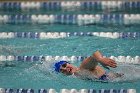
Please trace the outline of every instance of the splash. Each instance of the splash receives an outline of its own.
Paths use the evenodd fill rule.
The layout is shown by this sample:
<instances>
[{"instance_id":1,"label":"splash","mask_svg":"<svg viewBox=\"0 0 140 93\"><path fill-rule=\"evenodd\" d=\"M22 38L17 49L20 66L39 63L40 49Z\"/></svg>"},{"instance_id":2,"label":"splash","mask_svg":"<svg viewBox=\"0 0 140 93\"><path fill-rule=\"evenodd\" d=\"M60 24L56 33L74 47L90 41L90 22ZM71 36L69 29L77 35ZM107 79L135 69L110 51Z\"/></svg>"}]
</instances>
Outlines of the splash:
<instances>
[{"instance_id":1,"label":"splash","mask_svg":"<svg viewBox=\"0 0 140 93\"><path fill-rule=\"evenodd\" d=\"M134 82L138 80L140 80L140 65L126 64L119 64L117 68L111 70L115 73L121 73L125 74L121 77L114 79L113 82Z\"/></svg>"},{"instance_id":2,"label":"splash","mask_svg":"<svg viewBox=\"0 0 140 93\"><path fill-rule=\"evenodd\" d=\"M62 74L58 73L57 74L54 70L54 65L56 61L52 60L48 61L41 62L43 63L41 64L37 64L37 67L40 72L46 75L46 79L51 80L52 80L63 85L67 85L67 84L64 80L63 78L65 78Z\"/></svg>"},{"instance_id":3,"label":"splash","mask_svg":"<svg viewBox=\"0 0 140 93\"><path fill-rule=\"evenodd\" d=\"M76 77L74 75L70 76L67 77L67 76L60 74L59 74L55 72L53 67L55 63L55 61L46 61L48 62L44 61L46 62L42 62L42 64L38 64L38 68L42 73L46 74L46 78L49 78L47 79L58 81L62 83L66 84L64 80L62 79L66 78L69 79L67 78L71 79L70 78L73 80L74 79L78 80L76 79L82 79L88 76L88 79L84 79L87 80L92 80L94 83L94 81L101 82L103 81L98 80L98 78L94 75L93 75L89 72L85 71L87 72L82 72L80 76L82 76L82 78ZM118 77L108 81L104 81L107 82L137 82L135 81L140 80L140 65L126 64L119 64L117 68L113 68L110 70L106 72L121 73L125 74L124 75L120 77Z\"/></svg>"}]
</instances>

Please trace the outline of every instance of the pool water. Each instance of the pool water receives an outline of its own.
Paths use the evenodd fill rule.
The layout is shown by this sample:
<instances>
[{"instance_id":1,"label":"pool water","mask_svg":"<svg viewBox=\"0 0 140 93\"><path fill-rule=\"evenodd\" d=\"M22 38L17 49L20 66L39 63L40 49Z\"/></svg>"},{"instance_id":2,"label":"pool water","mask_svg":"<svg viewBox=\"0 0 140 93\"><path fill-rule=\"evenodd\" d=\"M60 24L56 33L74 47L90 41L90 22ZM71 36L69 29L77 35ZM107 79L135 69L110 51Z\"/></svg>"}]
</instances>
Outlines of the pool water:
<instances>
[{"instance_id":1,"label":"pool water","mask_svg":"<svg viewBox=\"0 0 140 93\"><path fill-rule=\"evenodd\" d=\"M72 89L72 88L79 89L85 88L88 89L127 89L132 88L136 89L138 93L140 92L140 65L124 64L118 64L118 68L111 70L126 73L126 77L121 80L106 83L102 82L97 82L89 80L83 80L76 78L66 76L59 74L53 73L50 67L50 62L41 61L35 62L23 62L13 61L11 62L7 61L5 62L0 62L0 87L5 88L28 88L39 89L43 88L47 89L52 88L58 91L63 88ZM18 38L8 39L0 39L0 55L4 55L6 56L10 55L19 56L19 55L24 56L34 56L32 55L41 56L41 55L45 56L49 55L54 56L89 56L97 50L100 50L104 55L108 57L112 56L132 56L130 57L140 56L140 39L113 39L101 37L89 36L79 37L81 36L74 36L70 37L56 39L43 39L45 40L37 39ZM136 25L123 25L115 24L109 25L107 24L79 26L75 25L53 24L47 25L49 24L0 24L0 32L139 32L140 28L138 24ZM36 12L32 11L30 12L28 11L24 12L18 11L10 12L12 11L0 11L0 15L7 14L14 14L12 13L21 14L57 14L66 13L71 14L76 13L74 14L95 13L104 13L104 11L77 11L79 12L71 11L63 11L59 12L51 11L46 13L44 9ZM138 9L137 11L128 12L126 11L118 12L117 10L112 12L118 14L121 13L140 13ZM5 67L4 65L5 63L14 65L11 67ZM81 62L77 61L73 65L79 66Z\"/></svg>"},{"instance_id":2,"label":"pool water","mask_svg":"<svg viewBox=\"0 0 140 93\"><path fill-rule=\"evenodd\" d=\"M133 57L137 55L140 55L139 53L140 49L139 48L140 40L134 40L116 39L112 39L96 37L69 37L71 38L55 39L42 40L26 39L11 39L1 40L0 45L1 43L0 49L0 53L4 55L47 55L58 56L56 55L63 56L65 55L70 56L74 55L76 56L80 56L78 55L85 56L89 56L94 52L99 49L104 55L108 57L112 55L116 56L123 55L125 56L130 55ZM125 89L132 88L137 89L138 92L139 90L139 79L137 79L133 81L132 80L127 82L114 82L104 83L91 81L81 80L76 78L68 77L64 76L60 74L52 73L48 70L48 67L49 63L45 62L43 63L45 64L40 64L40 62L20 62L12 61L14 62L10 62L16 66L12 67L7 67L1 66L0 69L0 75L1 75L0 79L1 81L0 86L4 87L5 88L31 88L36 89L45 88L50 89L48 88L53 88L57 90L64 88L72 89L73 88L79 89L84 88L91 89L89 88L99 89L103 88L108 89L121 89L121 88ZM74 64L78 66L81 62L75 62ZM129 76L134 74L134 72L130 73L129 71L130 75L127 76ZM134 71L136 67L139 68L139 66L134 67ZM133 69L130 65L128 71L130 68ZM138 74L140 70L140 69L138 69ZM126 66L125 64L124 67ZM124 71L126 70L125 68ZM137 76L136 72L135 73Z\"/></svg>"}]
</instances>

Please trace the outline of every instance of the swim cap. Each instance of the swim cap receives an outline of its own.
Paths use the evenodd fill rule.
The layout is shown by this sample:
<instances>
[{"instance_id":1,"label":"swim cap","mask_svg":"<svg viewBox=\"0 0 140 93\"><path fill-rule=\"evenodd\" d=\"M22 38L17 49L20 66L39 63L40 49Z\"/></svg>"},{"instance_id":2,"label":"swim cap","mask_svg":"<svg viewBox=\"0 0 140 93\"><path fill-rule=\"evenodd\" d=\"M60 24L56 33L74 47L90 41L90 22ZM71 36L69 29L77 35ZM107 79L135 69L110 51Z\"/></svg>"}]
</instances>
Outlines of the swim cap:
<instances>
[{"instance_id":1,"label":"swim cap","mask_svg":"<svg viewBox=\"0 0 140 93\"><path fill-rule=\"evenodd\" d=\"M55 71L58 72L60 71L60 67L64 64L69 62L66 61L58 61L60 62L56 62L54 65Z\"/></svg>"}]
</instances>

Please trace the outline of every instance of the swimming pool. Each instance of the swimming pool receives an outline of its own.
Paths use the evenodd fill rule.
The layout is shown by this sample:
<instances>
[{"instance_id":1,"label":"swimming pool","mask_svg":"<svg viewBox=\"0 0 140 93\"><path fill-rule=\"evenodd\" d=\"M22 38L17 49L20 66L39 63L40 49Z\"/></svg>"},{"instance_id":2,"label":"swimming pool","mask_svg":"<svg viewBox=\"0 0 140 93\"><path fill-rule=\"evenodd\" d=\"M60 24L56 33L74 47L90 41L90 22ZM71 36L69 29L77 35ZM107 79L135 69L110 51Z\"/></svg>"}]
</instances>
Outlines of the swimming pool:
<instances>
[{"instance_id":1,"label":"swimming pool","mask_svg":"<svg viewBox=\"0 0 140 93\"><path fill-rule=\"evenodd\" d=\"M56 9L52 8L56 5L54 4L42 3L46 6L49 5L50 8L46 9L44 7L34 10L35 6L28 10L24 10L30 7L25 5L31 5L28 3L24 4L16 3L1 3L0 20L0 40L0 61L0 87L5 89L9 88L16 89L22 88L27 89L31 88L36 92L40 89L55 89L58 93L62 89L93 89L97 90L97 93L106 93L98 90L102 89L114 89L118 90L123 89L136 89L138 93L140 92L140 80L139 82L140 76L139 58L140 54L140 38L139 40L140 35L139 30L140 30L139 23L140 23L139 16L140 11L139 10L140 6L139 5L140 2L128 2L124 2L123 1L124 5L121 2L121 6L125 6L122 10L117 7L120 5L119 2L115 9L109 6L110 11L106 11L105 12L106 8L99 8L101 7L100 3L104 4L102 1L97 3L98 8L92 7L94 3L88 3L82 2L83 7L79 10L78 1L75 5L77 12L73 8L71 11L71 7L64 9L60 7L58 2ZM97 50L100 50L105 56L113 58L115 57L118 64L119 65L117 69L111 69L114 70L126 72L128 77L122 78L122 80L107 83L91 81L81 80L76 78L68 77L64 76L60 74L52 73L52 69L49 68L54 59L59 60L61 59L70 60L73 64L78 66L83 58L91 55L91 54ZM45 22L43 21L46 16L42 19L41 18L46 14L52 17L53 21L48 18ZM13 67L3 67L9 64ZM127 93L122 90L118 93ZM9 6L13 8L5 8ZM23 5L25 9L22 10ZM88 11L82 11L82 9L86 10ZM133 12L132 9L136 9ZM89 17L90 15L90 19L86 19ZM78 19L80 14L80 19ZM9 11L12 10L13 12ZM22 5L22 7L19 6Z\"/></svg>"}]
</instances>

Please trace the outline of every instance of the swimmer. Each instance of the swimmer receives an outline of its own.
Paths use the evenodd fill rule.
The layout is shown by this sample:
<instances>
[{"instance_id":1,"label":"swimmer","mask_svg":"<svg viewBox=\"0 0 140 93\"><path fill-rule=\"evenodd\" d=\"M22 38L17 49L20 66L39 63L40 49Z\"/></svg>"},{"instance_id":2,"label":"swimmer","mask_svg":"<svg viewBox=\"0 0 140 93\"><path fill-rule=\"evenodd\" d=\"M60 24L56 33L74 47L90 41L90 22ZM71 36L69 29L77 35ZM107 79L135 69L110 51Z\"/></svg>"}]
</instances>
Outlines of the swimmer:
<instances>
[{"instance_id":1,"label":"swimmer","mask_svg":"<svg viewBox=\"0 0 140 93\"><path fill-rule=\"evenodd\" d=\"M93 53L93 55L83 60L83 61L79 67L77 67L73 65L66 61L60 61L54 64L55 71L58 72L62 73L66 75L73 75L80 78L85 79L90 79L94 78L94 79L106 81L107 80L111 80L115 78L123 76L123 74L115 73L111 71L107 73L104 68L108 68L109 70L109 67L116 68L117 66L117 65L114 60L104 57L103 56L99 51L95 51L97 52ZM99 62L102 66L98 65Z\"/></svg>"}]
</instances>

